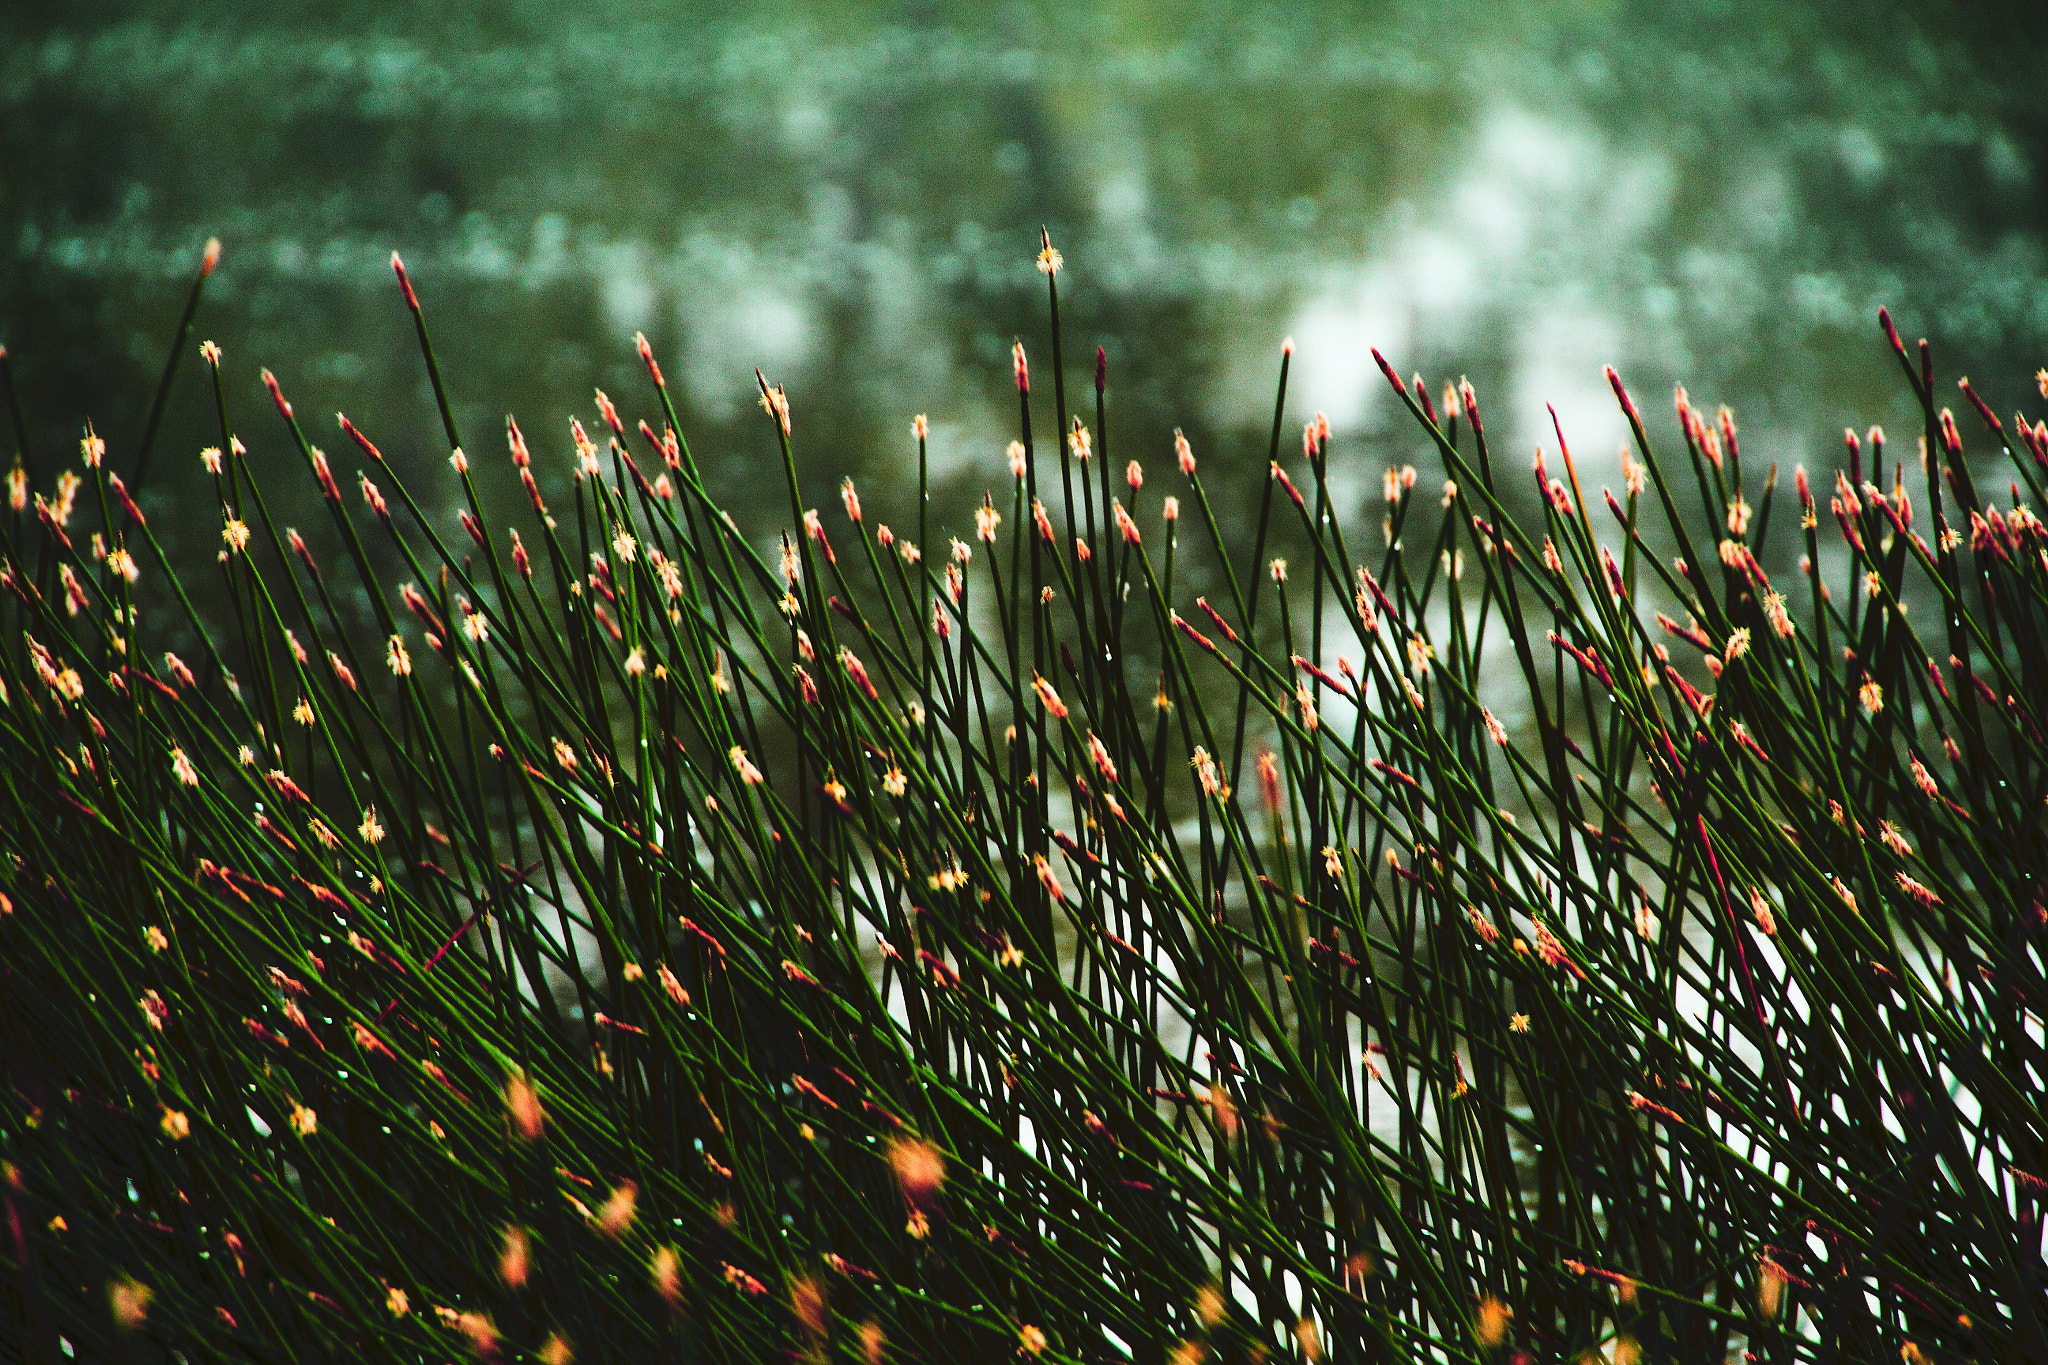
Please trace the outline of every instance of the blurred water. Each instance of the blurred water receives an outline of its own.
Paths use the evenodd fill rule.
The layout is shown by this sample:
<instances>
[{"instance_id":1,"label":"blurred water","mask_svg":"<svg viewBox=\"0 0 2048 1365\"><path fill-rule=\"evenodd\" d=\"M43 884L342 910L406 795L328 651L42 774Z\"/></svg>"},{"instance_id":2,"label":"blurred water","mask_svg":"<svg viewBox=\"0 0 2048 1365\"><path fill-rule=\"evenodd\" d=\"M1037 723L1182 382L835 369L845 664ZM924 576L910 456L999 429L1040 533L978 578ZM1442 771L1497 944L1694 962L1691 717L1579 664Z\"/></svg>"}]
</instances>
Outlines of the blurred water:
<instances>
[{"instance_id":1,"label":"blurred water","mask_svg":"<svg viewBox=\"0 0 2048 1365\"><path fill-rule=\"evenodd\" d=\"M1826 460L1842 425L1905 416L1871 319L1884 302L2009 412L2048 353L2048 284L2042 273L2048 115L2033 94L2047 47L2039 5L1652 3L1245 5L1117 0L1081 7L818 3L744 9L654 5L235 3L25 6L0 22L0 320L46 469L92 414L121 455L137 432L198 243L217 232L228 248L199 329L227 348L231 398L259 456L279 449L254 376L272 365L305 414L345 409L429 489L446 453L386 257L402 249L427 302L469 449L496 453L507 410L525 423L552 492L569 477L566 423L600 384L649 416L629 337L644 328L687 402L686 435L742 518L787 519L752 390L754 365L789 385L817 503L846 471L883 512L906 500L910 416L929 411L956 521L999 472L1016 415L1006 352L1021 335L1048 386L1042 282L1030 266L1041 221L1062 245L1070 379L1081 389L1095 344L1109 351L1114 455L1165 461L1173 426L1187 427L1214 477L1259 478L1279 340L1299 341L1292 413L1329 412L1346 489L1369 503L1385 460L1420 455L1393 415L1367 346L1439 381L1470 373L1507 448L1549 439L1542 403L1554 402L1594 479L1609 478L1621 426L1599 372L1613 361L1655 410L1675 379L1739 412L1752 460ZM208 497L193 453L217 439L202 388L181 388L152 481L159 504Z\"/></svg>"}]
</instances>

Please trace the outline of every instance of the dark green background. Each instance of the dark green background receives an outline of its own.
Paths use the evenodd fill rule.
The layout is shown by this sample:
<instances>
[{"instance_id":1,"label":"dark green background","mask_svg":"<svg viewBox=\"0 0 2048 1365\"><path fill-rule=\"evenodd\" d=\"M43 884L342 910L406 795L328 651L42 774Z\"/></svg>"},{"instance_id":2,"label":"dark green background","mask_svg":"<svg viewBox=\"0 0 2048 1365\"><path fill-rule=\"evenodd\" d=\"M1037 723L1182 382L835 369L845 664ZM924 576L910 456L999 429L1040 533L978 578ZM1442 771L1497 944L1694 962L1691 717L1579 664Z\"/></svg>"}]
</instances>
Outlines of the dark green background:
<instances>
[{"instance_id":1,"label":"dark green background","mask_svg":"<svg viewBox=\"0 0 2048 1365\"><path fill-rule=\"evenodd\" d=\"M1598 479L1612 480L1618 427L1598 370L1614 360L1654 411L1682 378L1700 401L1735 405L1752 459L1829 461L1841 426L1905 416L1871 319L1884 302L2008 411L2041 407L2029 377L2048 357L2042 223L2048 193L2041 6L1723 3L775 5L754 10L616 3L366 5L339 3L41 4L0 11L0 337L11 349L42 469L69 455L87 415L128 460L192 263L209 233L227 244L198 332L225 346L231 397L259 462L283 453L255 375L270 364L329 449L342 442L326 413L345 408L431 496L451 476L386 255L402 249L428 304L471 453L494 470L506 411L519 414L555 495L573 467L565 423L604 384L633 417L650 414L628 339L644 327L688 405L688 434L723 495L760 519L786 518L750 394L755 363L788 384L817 502L850 470L878 516L905 515L911 415L929 411L950 514L961 528L1012 432L1007 347L1021 334L1045 373L1042 290L1029 262L1043 221L1064 247L1072 379L1098 343L1112 359L1114 451L1166 471L1171 427L1186 426L1206 459L1260 474L1273 359L1284 334L1300 339L1296 415L1328 408L1350 504L1375 523L1379 467L1420 453L1390 419L1365 345L1437 380L1471 373L1500 432L1533 445L1552 399ZM149 495L156 506L205 506L196 448L215 439L195 366L175 400ZM272 495L301 520L313 513L304 491Z\"/></svg>"}]
</instances>

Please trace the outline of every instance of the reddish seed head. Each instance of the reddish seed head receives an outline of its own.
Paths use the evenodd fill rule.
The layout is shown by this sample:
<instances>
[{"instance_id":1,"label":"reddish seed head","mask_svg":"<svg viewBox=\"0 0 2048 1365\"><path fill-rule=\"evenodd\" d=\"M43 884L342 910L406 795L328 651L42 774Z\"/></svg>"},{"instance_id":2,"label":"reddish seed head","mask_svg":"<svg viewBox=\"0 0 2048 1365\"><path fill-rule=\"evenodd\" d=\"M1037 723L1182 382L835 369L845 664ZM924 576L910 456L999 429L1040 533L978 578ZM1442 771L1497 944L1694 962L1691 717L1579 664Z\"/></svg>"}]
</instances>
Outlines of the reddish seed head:
<instances>
[{"instance_id":1,"label":"reddish seed head","mask_svg":"<svg viewBox=\"0 0 2048 1365\"><path fill-rule=\"evenodd\" d=\"M919 1139L906 1138L897 1140L888 1147L887 1158L907 1201L912 1207L929 1211L946 1180L945 1156L934 1145Z\"/></svg>"},{"instance_id":2,"label":"reddish seed head","mask_svg":"<svg viewBox=\"0 0 2048 1365\"><path fill-rule=\"evenodd\" d=\"M665 381L650 344L643 333L635 332L635 341L639 354L657 388L665 388Z\"/></svg>"},{"instance_id":3,"label":"reddish seed head","mask_svg":"<svg viewBox=\"0 0 2048 1365\"><path fill-rule=\"evenodd\" d=\"M1096 354L1095 367L1095 386L1099 393L1106 387L1106 353L1103 347L1098 346Z\"/></svg>"},{"instance_id":4,"label":"reddish seed head","mask_svg":"<svg viewBox=\"0 0 2048 1365\"><path fill-rule=\"evenodd\" d=\"M862 663L849 649L842 647L840 657L843 666L851 679L871 701L878 700L878 693Z\"/></svg>"},{"instance_id":5,"label":"reddish seed head","mask_svg":"<svg viewBox=\"0 0 2048 1365\"><path fill-rule=\"evenodd\" d=\"M1106 782L1113 783L1118 782L1118 772L1113 760L1106 747L1097 735L1091 733L1088 742L1091 757Z\"/></svg>"},{"instance_id":6,"label":"reddish seed head","mask_svg":"<svg viewBox=\"0 0 2048 1365\"><path fill-rule=\"evenodd\" d=\"M1256 764L1263 802L1269 814L1277 814L1281 811L1283 802L1277 758L1271 749L1262 751L1258 756Z\"/></svg>"},{"instance_id":7,"label":"reddish seed head","mask_svg":"<svg viewBox=\"0 0 2048 1365\"><path fill-rule=\"evenodd\" d=\"M515 1071L506 1082L506 1117L512 1121L512 1132L526 1143L536 1140L547 1127L547 1113L541 1109L541 1099L524 1074Z\"/></svg>"},{"instance_id":8,"label":"reddish seed head","mask_svg":"<svg viewBox=\"0 0 2048 1365\"><path fill-rule=\"evenodd\" d=\"M530 1254L529 1241L523 1229L515 1226L505 1228L499 1264L500 1277L508 1287L518 1291L526 1285L530 1270Z\"/></svg>"},{"instance_id":9,"label":"reddish seed head","mask_svg":"<svg viewBox=\"0 0 2048 1365\"><path fill-rule=\"evenodd\" d=\"M222 252L222 245L218 237L208 238L203 255L200 271L202 278L209 277L218 266Z\"/></svg>"},{"instance_id":10,"label":"reddish seed head","mask_svg":"<svg viewBox=\"0 0 2048 1365\"><path fill-rule=\"evenodd\" d=\"M280 385L272 372L266 368L261 371L261 378L281 414L289 421L292 416L292 407L282 394Z\"/></svg>"},{"instance_id":11,"label":"reddish seed head","mask_svg":"<svg viewBox=\"0 0 2048 1365\"><path fill-rule=\"evenodd\" d=\"M1112 501L1112 511L1115 523L1125 542L1131 544L1140 544L1139 528L1119 501Z\"/></svg>"},{"instance_id":12,"label":"reddish seed head","mask_svg":"<svg viewBox=\"0 0 2048 1365\"><path fill-rule=\"evenodd\" d=\"M1958 380L1958 387L1964 394L1990 429L2002 435L2003 431L2002 425L1986 404L1975 391L1967 377L1963 377Z\"/></svg>"},{"instance_id":13,"label":"reddish seed head","mask_svg":"<svg viewBox=\"0 0 2048 1365\"><path fill-rule=\"evenodd\" d=\"M1641 426L1641 418L1638 410L1613 366L1605 366L1604 372L1609 384L1628 417L1632 425Z\"/></svg>"},{"instance_id":14,"label":"reddish seed head","mask_svg":"<svg viewBox=\"0 0 2048 1365\"><path fill-rule=\"evenodd\" d=\"M1028 393L1029 389L1028 365L1024 348L1020 340L1013 345L1013 364L1017 386L1020 392Z\"/></svg>"},{"instance_id":15,"label":"reddish seed head","mask_svg":"<svg viewBox=\"0 0 2048 1365\"><path fill-rule=\"evenodd\" d=\"M1196 606L1202 610L1223 636L1233 644L1239 643L1239 637L1235 631L1214 607L1207 601L1206 597L1197 597Z\"/></svg>"},{"instance_id":16,"label":"reddish seed head","mask_svg":"<svg viewBox=\"0 0 2048 1365\"><path fill-rule=\"evenodd\" d=\"M322 488L324 496L330 500L338 503L341 498L324 452L314 447L310 453L316 477Z\"/></svg>"},{"instance_id":17,"label":"reddish seed head","mask_svg":"<svg viewBox=\"0 0 2048 1365\"><path fill-rule=\"evenodd\" d=\"M408 308L416 314L419 310L419 303L403 262L398 252L394 251L391 257L391 263L402 290Z\"/></svg>"},{"instance_id":18,"label":"reddish seed head","mask_svg":"<svg viewBox=\"0 0 2048 1365\"><path fill-rule=\"evenodd\" d=\"M1051 683L1041 676L1034 673L1033 686L1040 702L1049 714L1056 719L1067 718L1068 710L1057 694Z\"/></svg>"},{"instance_id":19,"label":"reddish seed head","mask_svg":"<svg viewBox=\"0 0 2048 1365\"><path fill-rule=\"evenodd\" d=\"M146 525L143 514L127 490L124 483L118 474L109 474L109 485L128 516L138 525Z\"/></svg>"},{"instance_id":20,"label":"reddish seed head","mask_svg":"<svg viewBox=\"0 0 2048 1365\"><path fill-rule=\"evenodd\" d=\"M1405 399L1407 395L1406 388L1387 360L1376 348L1372 348L1371 353L1383 375L1398 394Z\"/></svg>"},{"instance_id":21,"label":"reddish seed head","mask_svg":"<svg viewBox=\"0 0 2048 1365\"><path fill-rule=\"evenodd\" d=\"M1418 371L1412 378L1412 385L1417 401L1431 425L1440 425L1439 415L1429 394L1427 384Z\"/></svg>"},{"instance_id":22,"label":"reddish seed head","mask_svg":"<svg viewBox=\"0 0 2048 1365\"><path fill-rule=\"evenodd\" d=\"M623 436L624 429L614 404L602 390L594 390L597 404L603 417L615 435Z\"/></svg>"},{"instance_id":23,"label":"reddish seed head","mask_svg":"<svg viewBox=\"0 0 2048 1365\"><path fill-rule=\"evenodd\" d=\"M1064 903L1064 889L1053 866L1044 855L1035 855L1033 860L1038 879L1055 902Z\"/></svg>"},{"instance_id":24,"label":"reddish seed head","mask_svg":"<svg viewBox=\"0 0 2048 1365\"><path fill-rule=\"evenodd\" d=\"M357 429L343 413L337 413L338 423L343 432L349 436L367 456L381 464L384 460L381 452L369 439Z\"/></svg>"}]
</instances>

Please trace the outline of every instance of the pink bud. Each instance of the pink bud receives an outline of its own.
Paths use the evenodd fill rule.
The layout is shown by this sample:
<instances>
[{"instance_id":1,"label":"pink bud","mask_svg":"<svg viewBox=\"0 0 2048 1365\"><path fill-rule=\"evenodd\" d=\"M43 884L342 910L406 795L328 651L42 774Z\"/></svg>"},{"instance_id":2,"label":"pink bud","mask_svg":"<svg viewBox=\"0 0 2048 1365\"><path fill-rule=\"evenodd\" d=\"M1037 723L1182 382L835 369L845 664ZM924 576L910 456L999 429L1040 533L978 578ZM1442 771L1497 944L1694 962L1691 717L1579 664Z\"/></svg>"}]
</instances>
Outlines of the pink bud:
<instances>
[{"instance_id":1,"label":"pink bud","mask_svg":"<svg viewBox=\"0 0 2048 1365\"><path fill-rule=\"evenodd\" d=\"M419 303L403 262L398 252L394 251L391 257L391 264L399 282L408 308L416 314L419 312Z\"/></svg>"},{"instance_id":2,"label":"pink bud","mask_svg":"<svg viewBox=\"0 0 2048 1365\"><path fill-rule=\"evenodd\" d=\"M350 437L367 456L381 465L385 459L377 447L346 418L345 414L337 413L337 420L344 433Z\"/></svg>"},{"instance_id":3,"label":"pink bud","mask_svg":"<svg viewBox=\"0 0 2048 1365\"><path fill-rule=\"evenodd\" d=\"M280 413L289 421L292 416L292 407L283 395L279 384L273 373L267 367L261 371L262 381L270 393Z\"/></svg>"},{"instance_id":4,"label":"pink bud","mask_svg":"<svg viewBox=\"0 0 2048 1365\"><path fill-rule=\"evenodd\" d=\"M651 347L644 333L636 332L635 341L640 356L657 388L666 388L662 374Z\"/></svg>"}]
</instances>

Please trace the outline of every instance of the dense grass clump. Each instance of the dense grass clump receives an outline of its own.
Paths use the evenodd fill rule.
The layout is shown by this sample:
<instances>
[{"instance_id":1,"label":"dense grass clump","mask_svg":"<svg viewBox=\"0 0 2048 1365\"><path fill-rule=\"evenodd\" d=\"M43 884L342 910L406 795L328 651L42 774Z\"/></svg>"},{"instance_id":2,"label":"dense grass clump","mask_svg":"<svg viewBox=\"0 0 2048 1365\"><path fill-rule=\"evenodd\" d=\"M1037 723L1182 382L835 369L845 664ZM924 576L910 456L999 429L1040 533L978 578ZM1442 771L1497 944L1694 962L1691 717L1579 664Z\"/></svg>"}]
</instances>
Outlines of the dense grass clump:
<instances>
[{"instance_id":1,"label":"dense grass clump","mask_svg":"<svg viewBox=\"0 0 2048 1365\"><path fill-rule=\"evenodd\" d=\"M544 455L508 420L509 464L464 449L413 288L398 268L453 454L443 488L411 489L347 419L329 456L266 372L275 411L231 413L216 347L203 348L218 410L219 562L174 567L132 494L147 454L84 440L82 469L12 477L0 600L0 1065L7 1238L0 1317L29 1358L236 1360L1211 1360L2048 1359L2042 1274L2044 918L2048 918L2048 531L2038 519L2048 426L2003 425L1970 389L1975 472L1928 358L1884 332L1925 417L1918 460L1850 436L1844 471L1787 492L1744 461L1734 424L1677 404L1683 455L1662 457L1617 377L1635 448L1620 493L1583 487L1563 433L1535 469L1490 454L1477 396L1386 376L1449 476L1440 490L1390 469L1383 526L1331 507L1326 424L1285 452L1285 353L1254 544L1222 537L1197 450L1158 431L1109 438L1105 367L1070 406L1049 241L1050 361L1035 392L1020 342L1011 483L976 507L931 508L918 418L919 502L891 526L847 484L838 508L803 505L791 398L761 382L791 501L780 545L750 537L707 494L648 345L642 423L598 395L599 419ZM333 527L301 534L270 515L244 444L316 481ZM487 515L478 483L514 477L532 505L516 528ZM1771 520L1798 519L1799 572L1758 559ZM530 462L575 460L574 501L547 507ZM1206 598L1175 583L1176 552L1210 566Z\"/></svg>"}]
</instances>

